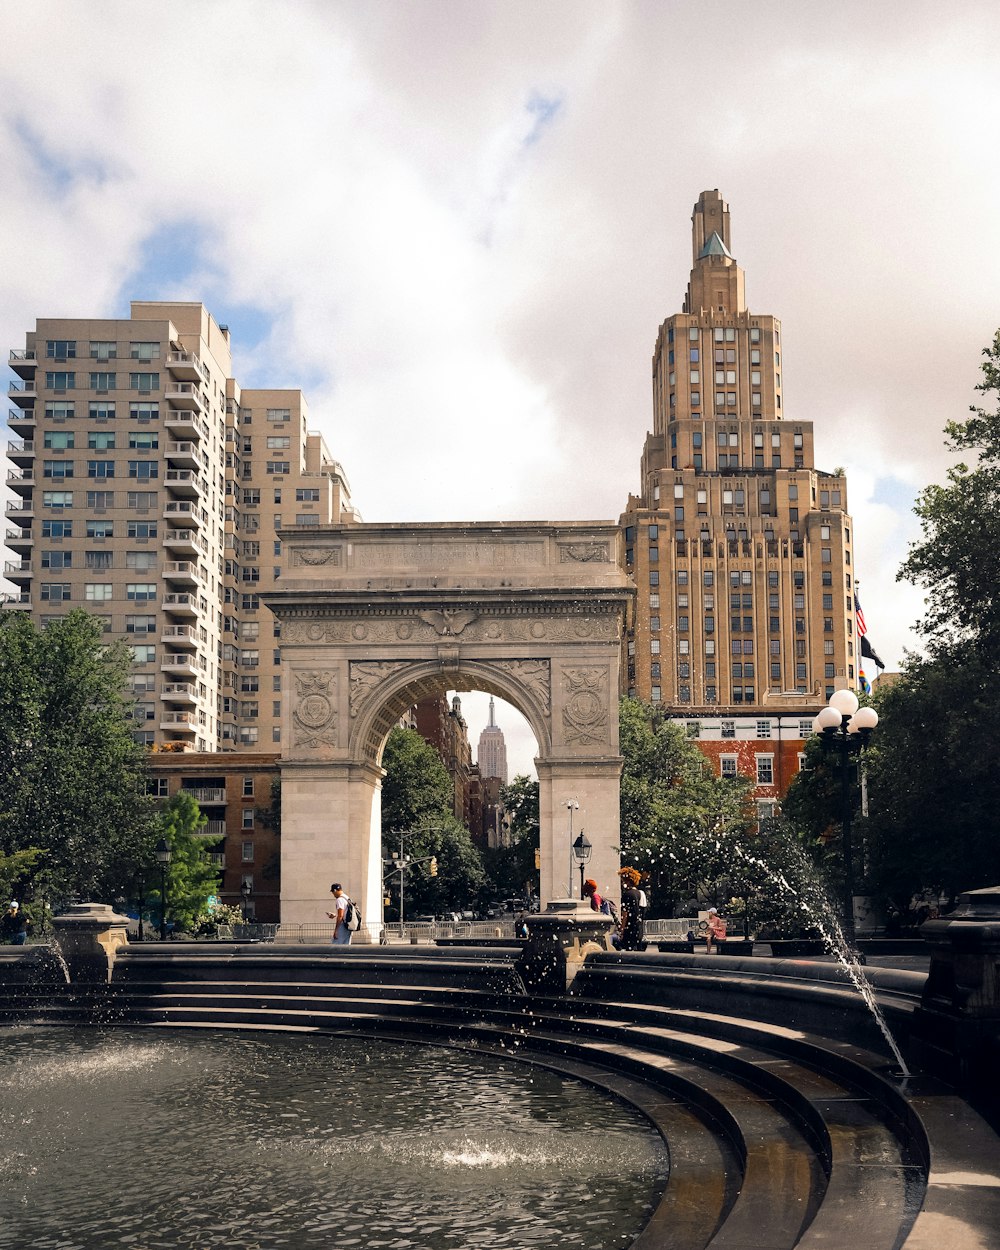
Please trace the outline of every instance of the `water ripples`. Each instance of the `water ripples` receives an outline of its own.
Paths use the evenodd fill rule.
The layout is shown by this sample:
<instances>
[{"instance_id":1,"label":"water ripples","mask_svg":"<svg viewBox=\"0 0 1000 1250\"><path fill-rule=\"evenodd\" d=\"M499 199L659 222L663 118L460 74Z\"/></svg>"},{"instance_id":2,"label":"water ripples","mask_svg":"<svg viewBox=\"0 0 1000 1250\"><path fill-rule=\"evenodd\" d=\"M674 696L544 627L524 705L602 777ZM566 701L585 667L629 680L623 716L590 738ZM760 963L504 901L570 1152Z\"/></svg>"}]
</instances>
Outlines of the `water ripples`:
<instances>
[{"instance_id":1,"label":"water ripples","mask_svg":"<svg viewBox=\"0 0 1000 1250\"><path fill-rule=\"evenodd\" d=\"M34 1250L94 1250L121 1246L136 1250L271 1250L360 1246L399 1250L504 1250L527 1246L600 1250L629 1245L647 1219L667 1179L667 1153L658 1135L631 1109L583 1084L543 1070L479 1054L324 1036L144 1032L19 1028L0 1032L0 1094L6 1127L0 1145L0 1173L7 1216L0 1219L0 1248L31 1244Z\"/></svg>"}]
</instances>

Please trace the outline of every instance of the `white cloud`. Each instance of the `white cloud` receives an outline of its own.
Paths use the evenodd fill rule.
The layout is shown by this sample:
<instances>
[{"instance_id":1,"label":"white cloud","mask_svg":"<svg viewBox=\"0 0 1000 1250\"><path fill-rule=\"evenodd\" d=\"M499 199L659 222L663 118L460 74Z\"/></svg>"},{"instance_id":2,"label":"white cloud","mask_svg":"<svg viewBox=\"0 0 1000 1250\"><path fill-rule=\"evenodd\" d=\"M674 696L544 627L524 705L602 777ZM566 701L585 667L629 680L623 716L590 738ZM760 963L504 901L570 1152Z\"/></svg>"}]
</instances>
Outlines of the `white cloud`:
<instances>
[{"instance_id":1,"label":"white cloud","mask_svg":"<svg viewBox=\"0 0 1000 1250\"><path fill-rule=\"evenodd\" d=\"M350 477L361 512L369 519L614 518L638 483L639 454L652 420L648 363L659 322L680 307L690 264L689 211L701 189L718 186L732 206L734 252L747 271L750 306L783 318L786 415L815 421L819 464L848 463L866 610L874 639L890 618L889 650L900 653L920 598L893 580L913 524L899 498L880 504L874 479L888 475L917 489L946 466L940 430L972 401L981 347L993 335L1000 270L999 170L986 159L1000 116L994 55L1000 24L995 5L910 6L904 31L895 12L849 0L833 9L773 2L651 5L573 0L443 0L420 4L176 0L166 11L147 0L104 0L100 6L40 0L4 15L10 53L0 71L0 233L5 245L0 330L15 347L37 315L113 315L122 290L136 298L185 295L270 311L272 331L252 363L241 354L239 322L231 324L240 365L288 385L307 378L311 415ZM212 234L212 254L180 266L194 275L163 290L129 290L151 234L184 220ZM725 31L726 65L707 69L704 52Z\"/></svg>"}]
</instances>

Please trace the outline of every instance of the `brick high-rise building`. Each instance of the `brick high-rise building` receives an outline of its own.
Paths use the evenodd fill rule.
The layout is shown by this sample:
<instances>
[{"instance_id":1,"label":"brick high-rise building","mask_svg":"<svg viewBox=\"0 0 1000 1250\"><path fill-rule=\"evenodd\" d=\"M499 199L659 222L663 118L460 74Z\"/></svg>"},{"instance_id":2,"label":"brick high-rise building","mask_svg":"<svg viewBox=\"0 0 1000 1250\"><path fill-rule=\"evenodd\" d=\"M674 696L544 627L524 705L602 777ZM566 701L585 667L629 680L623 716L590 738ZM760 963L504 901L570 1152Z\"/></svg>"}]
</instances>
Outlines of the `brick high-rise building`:
<instances>
[{"instance_id":1,"label":"brick high-rise building","mask_svg":"<svg viewBox=\"0 0 1000 1250\"><path fill-rule=\"evenodd\" d=\"M196 752L275 749L280 739L280 676L276 621L258 599L282 575L281 526L333 524L354 518L346 478L317 433L308 432L305 400L298 390L242 390L233 377L229 334L200 303L133 303L128 320L42 319L26 336L26 347L10 352L10 365L19 380L10 384L10 461L6 543L17 558L5 564L4 576L19 589L4 598L4 608L27 612L40 623L80 606L102 617L107 638L124 638L134 647L135 736L147 744L179 743Z\"/></svg>"},{"instance_id":2,"label":"brick high-rise building","mask_svg":"<svg viewBox=\"0 0 1000 1250\"><path fill-rule=\"evenodd\" d=\"M732 255L729 209L716 190L702 193L693 211L693 266L682 311L666 318L659 330L652 362L653 424L642 454L640 491L629 499L621 520L626 564L639 590L627 631L626 693L664 706L687 723L690 736L716 741L722 771L738 771L746 749L725 754L727 738L756 741L756 774L763 811L791 779L778 780L776 765L795 741L809 735L811 718L835 688L856 685L851 521L844 475L814 466L812 425L783 405L781 325L775 317L748 310L744 273Z\"/></svg>"}]
</instances>

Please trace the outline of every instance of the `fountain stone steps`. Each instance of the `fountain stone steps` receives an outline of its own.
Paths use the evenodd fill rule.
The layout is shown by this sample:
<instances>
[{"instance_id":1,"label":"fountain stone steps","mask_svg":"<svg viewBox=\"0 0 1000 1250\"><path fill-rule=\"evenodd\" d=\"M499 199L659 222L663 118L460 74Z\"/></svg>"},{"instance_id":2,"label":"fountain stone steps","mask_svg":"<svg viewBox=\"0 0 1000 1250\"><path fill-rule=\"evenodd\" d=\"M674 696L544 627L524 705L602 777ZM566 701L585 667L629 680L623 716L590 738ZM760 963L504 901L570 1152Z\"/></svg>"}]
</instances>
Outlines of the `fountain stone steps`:
<instances>
[{"instance_id":1,"label":"fountain stone steps","mask_svg":"<svg viewBox=\"0 0 1000 1250\"><path fill-rule=\"evenodd\" d=\"M799 1244L805 1227L821 1218L827 1200L816 1195L851 1191L863 1179L881 1214L882 1236L866 1225L870 1246L893 1246L911 1203L908 1197L924 1173L903 1162L899 1141L882 1122L881 1109L853 1087L838 1087L831 1078L771 1053L674 1028L654 1028L635 1019L683 1015L659 1010L637 1012L632 1004L599 1021L568 1019L566 1000L546 1000L545 1006L560 1009L549 1015L536 1000L531 1012L489 1010L479 995L422 988L420 999L412 998L412 987L396 987L389 1002L383 992L378 1003L354 986L309 986L309 994L275 994L275 984L248 995L244 983L199 984L141 995L138 983L129 986L127 1013L132 1019L204 1024L369 1029L399 1031L426 1041L427 1032L477 1036L512 1035L524 1047L563 1054L571 1047L594 1063L614 1063L673 1090L718 1122L729 1110L746 1167L740 1197L727 1219L723 1246L738 1246L745 1234L760 1243L761 1211L767 1211L772 1246ZM867 1158L863 1174L854 1165L855 1154ZM857 1141L863 1134L869 1144L864 1153ZM451 1018L442 1024L442 1007ZM825 1114L816 1114L821 1099Z\"/></svg>"}]
</instances>

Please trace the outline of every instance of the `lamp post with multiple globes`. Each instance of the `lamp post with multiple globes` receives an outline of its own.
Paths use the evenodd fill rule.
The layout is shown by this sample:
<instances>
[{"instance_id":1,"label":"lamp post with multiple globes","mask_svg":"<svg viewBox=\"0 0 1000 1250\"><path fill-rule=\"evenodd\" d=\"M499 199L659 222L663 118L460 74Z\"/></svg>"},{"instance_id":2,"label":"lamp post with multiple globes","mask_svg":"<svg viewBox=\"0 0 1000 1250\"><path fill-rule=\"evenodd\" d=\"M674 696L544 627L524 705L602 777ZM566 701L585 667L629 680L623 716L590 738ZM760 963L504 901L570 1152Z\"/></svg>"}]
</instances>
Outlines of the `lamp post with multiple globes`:
<instances>
[{"instance_id":1,"label":"lamp post with multiple globes","mask_svg":"<svg viewBox=\"0 0 1000 1250\"><path fill-rule=\"evenodd\" d=\"M852 815L851 768L867 746L879 718L873 707L859 707L859 700L851 690L842 689L835 692L813 722L813 730L819 734L824 752L834 755L841 774L841 803L842 849L844 875L843 928L847 941L853 945L855 940L854 905L854 870L852 840Z\"/></svg>"}]
</instances>

